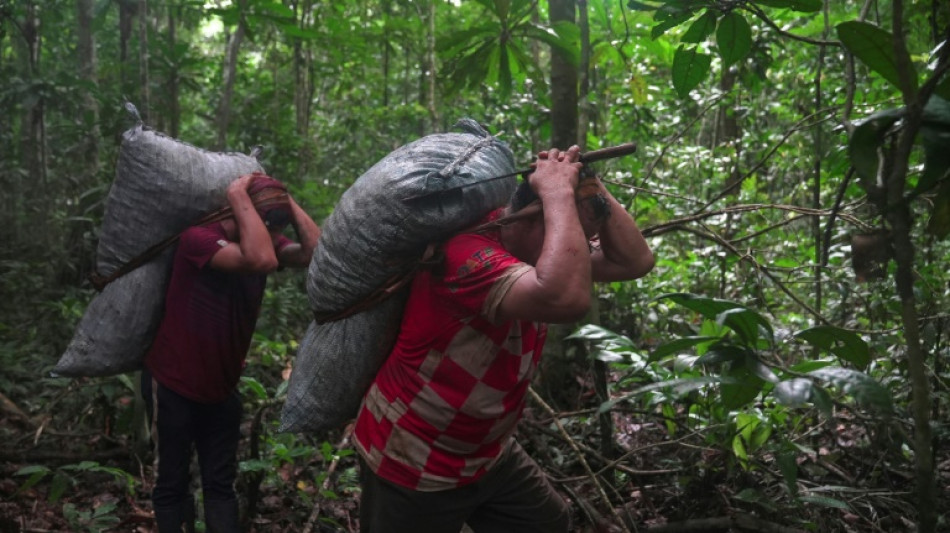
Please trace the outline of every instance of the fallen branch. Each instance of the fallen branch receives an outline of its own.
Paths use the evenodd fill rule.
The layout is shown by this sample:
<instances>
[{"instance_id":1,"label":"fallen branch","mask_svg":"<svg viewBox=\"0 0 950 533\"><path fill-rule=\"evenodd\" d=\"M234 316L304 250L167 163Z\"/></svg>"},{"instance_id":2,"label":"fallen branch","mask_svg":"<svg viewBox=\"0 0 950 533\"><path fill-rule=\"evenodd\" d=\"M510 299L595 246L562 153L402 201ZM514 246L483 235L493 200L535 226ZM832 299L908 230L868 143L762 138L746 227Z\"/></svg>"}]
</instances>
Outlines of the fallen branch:
<instances>
[{"instance_id":1,"label":"fallen branch","mask_svg":"<svg viewBox=\"0 0 950 533\"><path fill-rule=\"evenodd\" d=\"M730 516L695 519L649 527L646 531L650 533L675 533L706 532L719 530L726 531L732 531L736 530L763 533L805 533L804 530L783 526L748 514L739 514L735 516Z\"/></svg>"}]
</instances>

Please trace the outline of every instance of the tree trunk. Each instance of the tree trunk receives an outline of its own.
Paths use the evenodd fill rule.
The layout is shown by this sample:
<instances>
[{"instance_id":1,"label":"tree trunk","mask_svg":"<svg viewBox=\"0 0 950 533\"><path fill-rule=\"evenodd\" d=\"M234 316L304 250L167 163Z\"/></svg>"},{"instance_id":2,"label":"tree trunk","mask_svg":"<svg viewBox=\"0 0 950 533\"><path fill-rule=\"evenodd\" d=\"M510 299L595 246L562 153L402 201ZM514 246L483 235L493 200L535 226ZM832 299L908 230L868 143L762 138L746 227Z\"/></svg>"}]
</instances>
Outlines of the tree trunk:
<instances>
[{"instance_id":1,"label":"tree trunk","mask_svg":"<svg viewBox=\"0 0 950 533\"><path fill-rule=\"evenodd\" d=\"M148 11L147 0L139 0L139 65L140 103L138 107L140 114L145 121L149 121L150 113L149 61L148 42Z\"/></svg>"},{"instance_id":2,"label":"tree trunk","mask_svg":"<svg viewBox=\"0 0 950 533\"><path fill-rule=\"evenodd\" d=\"M552 49L551 68L551 98L552 146L562 149L566 149L578 142L578 69ZM550 22L554 23L564 21L575 22L575 0L551 0L549 4Z\"/></svg>"},{"instance_id":3,"label":"tree trunk","mask_svg":"<svg viewBox=\"0 0 950 533\"><path fill-rule=\"evenodd\" d=\"M227 147L227 132L230 120L231 108L231 103L236 75L238 58L245 31L243 21L239 21L236 30L229 38L227 44L222 74L222 93L217 107L216 122L217 137L216 138L215 149L221 151ZM239 2L239 7L243 12L244 2Z\"/></svg>"},{"instance_id":4,"label":"tree trunk","mask_svg":"<svg viewBox=\"0 0 950 533\"><path fill-rule=\"evenodd\" d=\"M181 111L179 98L180 84L180 76L177 60L170 66L169 77L167 81L167 106L168 132L172 137L177 138L180 133L180 129ZM177 22L176 11L180 12L181 7L169 4L168 8L167 27L167 38L169 51L174 49L177 40L176 31L176 26Z\"/></svg>"},{"instance_id":5,"label":"tree trunk","mask_svg":"<svg viewBox=\"0 0 950 533\"><path fill-rule=\"evenodd\" d=\"M922 347L914 284L914 247L910 236L913 225L912 213L905 198L906 183L913 143L920 129L925 100L919 96L911 81L916 75L912 67L903 58L909 57L904 39L903 0L895 0L892 5L893 23L893 43L902 95L906 110L893 152L892 165L886 175L886 217L891 227L897 268L895 283L901 300L901 312L907 349L908 371L912 389L912 408L914 423L914 454L916 465L916 487L918 502L918 533L934 533L937 523L937 494L930 415L931 393L927 365L927 355Z\"/></svg>"},{"instance_id":6,"label":"tree trunk","mask_svg":"<svg viewBox=\"0 0 950 533\"><path fill-rule=\"evenodd\" d=\"M131 38L132 32L133 21L136 9L136 0L118 0L119 18L119 70L120 84L124 94L135 94L131 90L131 74L129 64L129 42Z\"/></svg>"},{"instance_id":7,"label":"tree trunk","mask_svg":"<svg viewBox=\"0 0 950 533\"><path fill-rule=\"evenodd\" d=\"M100 136L98 103L91 90L82 90L80 99L83 116L78 150L80 161L75 177L75 190L68 195L77 199L71 210L79 216L88 207L81 201L84 192L95 185L100 164L99 157L99 140ZM77 55L80 78L93 87L98 87L98 69L94 35L92 28L94 0L77 0ZM78 279L69 280L63 279L64 283L80 284L92 266L93 251L85 249L92 244L82 237L87 229L83 222L73 222L66 233L62 249L69 250L69 257L87 258L75 272L69 268L62 269L61 277L78 275Z\"/></svg>"},{"instance_id":8,"label":"tree trunk","mask_svg":"<svg viewBox=\"0 0 950 533\"><path fill-rule=\"evenodd\" d=\"M44 193L37 198L23 189L14 192L23 200L23 212L31 211L29 204L33 202L44 202L44 199L52 198L56 195L50 189L47 178L46 161L44 101L40 99L24 101L21 117L20 140L22 163L26 170L27 182L31 184L30 190L40 190ZM39 66L41 42L39 9L35 3L29 2L25 7L24 17L20 24L23 39L21 45L17 47L20 57L21 71L26 79L32 81L39 77ZM41 216L35 218L28 226L31 230L29 234L23 236L24 242L32 242L42 246L51 246L52 233L49 229L49 217Z\"/></svg>"},{"instance_id":9,"label":"tree trunk","mask_svg":"<svg viewBox=\"0 0 950 533\"><path fill-rule=\"evenodd\" d=\"M427 32L426 55L427 80L426 95L426 105L429 115L430 123L429 132L436 132L440 130L440 125L441 121L438 113L436 88L437 78L436 45L436 39L435 35L436 29L435 19L436 13L436 6L434 0L429 0L427 14Z\"/></svg>"},{"instance_id":10,"label":"tree trunk","mask_svg":"<svg viewBox=\"0 0 950 533\"><path fill-rule=\"evenodd\" d=\"M587 151L587 135L591 120L591 106L588 98L590 91L591 64L590 60L591 54L589 21L587 0L577 0L579 18L581 55L579 69L579 114L577 143L583 151Z\"/></svg>"}]
</instances>

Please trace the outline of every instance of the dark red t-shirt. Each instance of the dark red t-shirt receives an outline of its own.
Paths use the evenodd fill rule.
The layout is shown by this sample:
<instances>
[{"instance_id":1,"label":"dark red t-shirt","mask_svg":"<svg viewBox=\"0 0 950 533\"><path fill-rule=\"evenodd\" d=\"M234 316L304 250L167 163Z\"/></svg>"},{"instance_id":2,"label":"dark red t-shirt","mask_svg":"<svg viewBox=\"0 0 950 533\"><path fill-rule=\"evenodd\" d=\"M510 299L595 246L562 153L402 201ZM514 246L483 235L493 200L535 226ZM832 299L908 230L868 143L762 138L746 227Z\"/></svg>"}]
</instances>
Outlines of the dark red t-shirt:
<instances>
[{"instance_id":1,"label":"dark red t-shirt","mask_svg":"<svg viewBox=\"0 0 950 533\"><path fill-rule=\"evenodd\" d=\"M166 294L164 315L155 339L145 359L145 365L158 382L184 397L203 403L216 403L226 400L235 389L243 369L262 301L267 274L249 274L225 272L212 269L207 265L216 252L231 242L219 222L207 225L189 228L181 236L174 258L171 278ZM278 243L278 250L292 242L282 235Z\"/></svg>"}]
</instances>

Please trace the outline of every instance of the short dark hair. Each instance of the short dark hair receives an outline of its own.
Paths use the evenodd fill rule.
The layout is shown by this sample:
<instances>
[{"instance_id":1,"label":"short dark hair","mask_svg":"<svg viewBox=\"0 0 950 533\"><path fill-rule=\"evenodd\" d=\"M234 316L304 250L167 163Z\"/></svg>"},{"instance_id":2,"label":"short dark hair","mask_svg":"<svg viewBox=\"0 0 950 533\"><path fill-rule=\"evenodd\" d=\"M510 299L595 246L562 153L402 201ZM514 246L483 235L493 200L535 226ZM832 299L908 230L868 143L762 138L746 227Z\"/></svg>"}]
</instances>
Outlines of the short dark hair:
<instances>
[{"instance_id":1,"label":"short dark hair","mask_svg":"<svg viewBox=\"0 0 950 533\"><path fill-rule=\"evenodd\" d=\"M268 210L263 214L262 218L266 227L270 230L282 230L291 222L291 215L290 210L282 207L275 207Z\"/></svg>"},{"instance_id":2,"label":"short dark hair","mask_svg":"<svg viewBox=\"0 0 950 533\"><path fill-rule=\"evenodd\" d=\"M511 213L516 213L528 205L539 199L538 195L536 193L531 187L527 179L522 179L518 184L509 202L509 205Z\"/></svg>"},{"instance_id":3,"label":"short dark hair","mask_svg":"<svg viewBox=\"0 0 950 533\"><path fill-rule=\"evenodd\" d=\"M509 202L510 212L515 213L532 203L539 200L537 193L532 189L527 179L522 179L518 184ZM605 219L610 215L609 205L606 198L601 193L584 198L579 198L578 201L585 201L591 204L594 214L597 219ZM580 180L596 179L595 175L583 175Z\"/></svg>"}]
</instances>

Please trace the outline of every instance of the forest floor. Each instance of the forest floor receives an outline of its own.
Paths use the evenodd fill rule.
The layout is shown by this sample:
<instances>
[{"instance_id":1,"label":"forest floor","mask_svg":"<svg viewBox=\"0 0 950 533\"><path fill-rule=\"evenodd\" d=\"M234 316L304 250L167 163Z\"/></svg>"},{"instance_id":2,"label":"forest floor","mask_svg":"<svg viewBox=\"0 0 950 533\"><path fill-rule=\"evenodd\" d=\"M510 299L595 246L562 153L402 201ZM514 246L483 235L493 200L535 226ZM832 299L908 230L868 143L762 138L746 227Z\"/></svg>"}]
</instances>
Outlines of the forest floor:
<instances>
[{"instance_id":1,"label":"forest floor","mask_svg":"<svg viewBox=\"0 0 950 533\"><path fill-rule=\"evenodd\" d=\"M780 472L784 467L777 458L762 453L745 466L736 463L733 454L708 444L709 434L676 432L642 414L614 413L614 430L612 462L590 444L600 442L595 416L560 415L555 419L536 407L527 410L517 439L546 470L557 488L572 504L576 532L662 531L747 532L910 532L915 530L914 474L909 460L900 461L902 450L881 434L873 435L856 420L843 415L836 424L821 428L821 444L797 455L796 499ZM50 418L37 424L0 393L3 402L0 433L0 533L117 531L143 533L154 532L149 495L151 487L151 455L148 448L110 434L109 428L82 432L57 429ZM359 494L355 455L338 433L323 443L291 438L270 440L269 459L251 460L256 452L242 439L241 459L245 461L238 483L247 533L358 531ZM950 517L950 450L943 446L937 457L939 514ZM263 426L247 422L244 435L258 434Z\"/></svg>"}]
</instances>

